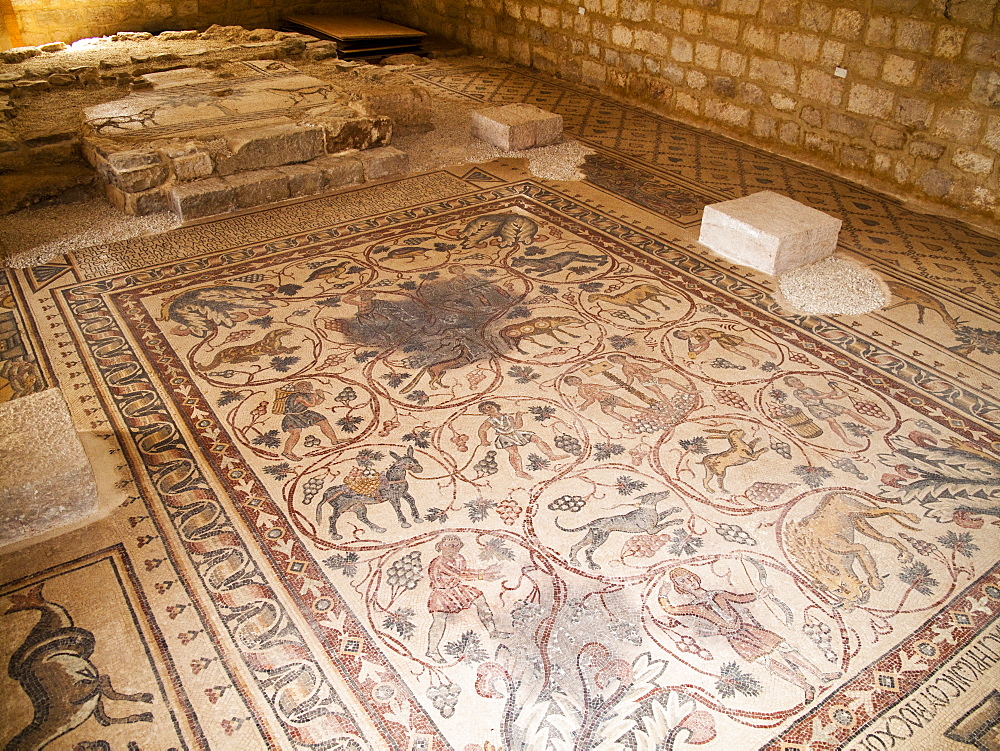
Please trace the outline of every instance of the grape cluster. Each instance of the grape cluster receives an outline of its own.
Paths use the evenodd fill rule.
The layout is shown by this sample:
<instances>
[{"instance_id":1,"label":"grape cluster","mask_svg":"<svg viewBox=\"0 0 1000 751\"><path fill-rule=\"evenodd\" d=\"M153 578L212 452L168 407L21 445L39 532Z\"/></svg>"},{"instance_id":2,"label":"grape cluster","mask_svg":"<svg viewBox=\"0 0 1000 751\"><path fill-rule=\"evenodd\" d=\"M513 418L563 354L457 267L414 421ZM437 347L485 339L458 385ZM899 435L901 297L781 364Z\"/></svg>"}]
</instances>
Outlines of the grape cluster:
<instances>
[{"instance_id":1,"label":"grape cluster","mask_svg":"<svg viewBox=\"0 0 1000 751\"><path fill-rule=\"evenodd\" d=\"M670 536L665 534L661 535L633 535L624 546L622 554L622 558L633 556L643 558L652 558L660 548L669 541Z\"/></svg>"},{"instance_id":2,"label":"grape cluster","mask_svg":"<svg viewBox=\"0 0 1000 751\"><path fill-rule=\"evenodd\" d=\"M554 442L556 447L573 455L580 455L582 452L582 446L579 440L575 437L568 434L560 434L555 437Z\"/></svg>"},{"instance_id":3,"label":"grape cluster","mask_svg":"<svg viewBox=\"0 0 1000 751\"><path fill-rule=\"evenodd\" d=\"M809 358L805 355L798 352L794 352L789 355L789 359L797 363L805 365L809 364Z\"/></svg>"},{"instance_id":4,"label":"grape cluster","mask_svg":"<svg viewBox=\"0 0 1000 751\"><path fill-rule=\"evenodd\" d=\"M422 576L422 567L420 551L413 551L391 563L386 578L388 584L394 588L410 590L415 589Z\"/></svg>"},{"instance_id":5,"label":"grape cluster","mask_svg":"<svg viewBox=\"0 0 1000 751\"><path fill-rule=\"evenodd\" d=\"M675 644L679 651L694 654L700 658L707 661L713 660L714 658L711 652L702 646L691 635L683 635Z\"/></svg>"},{"instance_id":6,"label":"grape cluster","mask_svg":"<svg viewBox=\"0 0 1000 751\"><path fill-rule=\"evenodd\" d=\"M504 499L497 504L496 511L505 524L512 525L520 515L523 509L512 499Z\"/></svg>"},{"instance_id":7,"label":"grape cluster","mask_svg":"<svg viewBox=\"0 0 1000 751\"><path fill-rule=\"evenodd\" d=\"M303 486L303 501L306 505L310 504L315 495L321 490L324 484L322 480L316 476L306 481Z\"/></svg>"},{"instance_id":8,"label":"grape cluster","mask_svg":"<svg viewBox=\"0 0 1000 751\"><path fill-rule=\"evenodd\" d=\"M772 437L770 445L771 449L789 461L792 457L791 448L790 444L776 439Z\"/></svg>"},{"instance_id":9,"label":"grape cluster","mask_svg":"<svg viewBox=\"0 0 1000 751\"><path fill-rule=\"evenodd\" d=\"M833 648L831 630L830 626L824 622L819 621L811 618L807 618L802 627L803 632L822 652L825 658L830 662L834 663L838 662L838 656Z\"/></svg>"},{"instance_id":10,"label":"grape cluster","mask_svg":"<svg viewBox=\"0 0 1000 751\"><path fill-rule=\"evenodd\" d=\"M556 511L563 511L578 512L587 504L581 496L565 495L556 499L549 503L548 509Z\"/></svg>"},{"instance_id":11,"label":"grape cluster","mask_svg":"<svg viewBox=\"0 0 1000 751\"><path fill-rule=\"evenodd\" d=\"M715 531L726 540L740 545L757 546L757 541L752 537L740 526L733 524L719 524Z\"/></svg>"},{"instance_id":12,"label":"grape cluster","mask_svg":"<svg viewBox=\"0 0 1000 751\"><path fill-rule=\"evenodd\" d=\"M746 489L745 496L754 503L772 503L778 500L785 491L794 486L793 484L786 484L762 482L756 482Z\"/></svg>"},{"instance_id":13,"label":"grape cluster","mask_svg":"<svg viewBox=\"0 0 1000 751\"><path fill-rule=\"evenodd\" d=\"M746 412L750 412L750 407L743 397L737 392L730 390L716 390L715 395L719 401L726 405Z\"/></svg>"},{"instance_id":14,"label":"grape cluster","mask_svg":"<svg viewBox=\"0 0 1000 751\"><path fill-rule=\"evenodd\" d=\"M256 274L251 274L240 277L234 281L238 281L248 283L256 283L264 280L264 274L254 273Z\"/></svg>"},{"instance_id":15,"label":"grape cluster","mask_svg":"<svg viewBox=\"0 0 1000 751\"><path fill-rule=\"evenodd\" d=\"M854 408L857 412L868 416L885 420L890 418L876 403L862 400L853 400L853 404Z\"/></svg>"},{"instance_id":16,"label":"grape cluster","mask_svg":"<svg viewBox=\"0 0 1000 751\"><path fill-rule=\"evenodd\" d=\"M937 549L936 545L930 542L911 537L904 533L900 533L901 537L909 542L919 555L924 556L930 555Z\"/></svg>"},{"instance_id":17,"label":"grape cluster","mask_svg":"<svg viewBox=\"0 0 1000 751\"><path fill-rule=\"evenodd\" d=\"M455 682L450 684L439 686L431 686L427 691L427 697L432 700L433 705L441 714L443 718L448 719L454 715L461 689Z\"/></svg>"},{"instance_id":18,"label":"grape cluster","mask_svg":"<svg viewBox=\"0 0 1000 751\"><path fill-rule=\"evenodd\" d=\"M496 474L498 471L498 466L496 460L496 451L491 450L487 452L485 457L474 465L474 469L479 477Z\"/></svg>"},{"instance_id":19,"label":"grape cluster","mask_svg":"<svg viewBox=\"0 0 1000 751\"><path fill-rule=\"evenodd\" d=\"M543 611L542 606L538 603L520 600L514 606L511 612L512 625L516 628L523 628L532 620L540 616Z\"/></svg>"}]
</instances>

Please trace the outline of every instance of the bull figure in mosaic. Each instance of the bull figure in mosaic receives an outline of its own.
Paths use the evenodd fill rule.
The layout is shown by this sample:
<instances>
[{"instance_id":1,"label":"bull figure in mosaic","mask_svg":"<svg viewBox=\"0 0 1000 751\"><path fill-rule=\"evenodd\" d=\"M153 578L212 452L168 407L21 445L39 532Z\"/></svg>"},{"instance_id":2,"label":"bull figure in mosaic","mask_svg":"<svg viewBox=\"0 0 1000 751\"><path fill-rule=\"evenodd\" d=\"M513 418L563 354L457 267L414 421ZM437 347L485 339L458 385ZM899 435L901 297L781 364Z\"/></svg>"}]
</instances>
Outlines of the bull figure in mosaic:
<instances>
[{"instance_id":1,"label":"bull figure in mosaic","mask_svg":"<svg viewBox=\"0 0 1000 751\"><path fill-rule=\"evenodd\" d=\"M112 687L110 677L102 674L90 659L95 649L95 637L91 631L75 626L73 619L64 607L46 600L42 597L42 584L37 584L25 593L10 596L12 603L6 614L37 609L41 616L22 644L11 656L8 667L8 674L19 683L31 701L34 711L33 720L6 745L7 751L25 751L43 748L80 725L91 716L102 726L116 724L154 721L152 713L144 712L119 718L109 716L104 709L104 700L152 703L153 697L148 693L121 694Z\"/></svg>"}]
</instances>

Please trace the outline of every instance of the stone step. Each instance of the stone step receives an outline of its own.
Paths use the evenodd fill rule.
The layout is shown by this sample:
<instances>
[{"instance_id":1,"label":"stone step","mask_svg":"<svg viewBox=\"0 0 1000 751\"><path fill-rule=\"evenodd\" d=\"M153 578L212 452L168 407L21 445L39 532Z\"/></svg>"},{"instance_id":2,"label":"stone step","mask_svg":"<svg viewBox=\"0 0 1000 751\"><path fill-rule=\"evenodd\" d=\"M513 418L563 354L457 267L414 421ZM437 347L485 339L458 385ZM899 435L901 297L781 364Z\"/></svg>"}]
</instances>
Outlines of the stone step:
<instances>
[{"instance_id":1,"label":"stone step","mask_svg":"<svg viewBox=\"0 0 1000 751\"><path fill-rule=\"evenodd\" d=\"M185 221L400 174L406 168L407 156L398 150L384 151L392 137L392 122L387 115L377 114L364 100L325 81L302 74L283 61L245 61L243 77L219 79L199 69L177 70L146 76L151 89L83 111L83 154L99 175L110 201L125 213L141 215L172 209ZM359 155L371 149L373 156Z\"/></svg>"},{"instance_id":2,"label":"stone step","mask_svg":"<svg viewBox=\"0 0 1000 751\"><path fill-rule=\"evenodd\" d=\"M389 145L363 151L350 151L334 155L325 155L306 162L267 169L245 171L222 177L209 177L176 183L167 190L157 188L137 193L127 193L108 185L108 198L120 209L129 213L149 213L170 209L183 222L322 193L370 181L405 175L410 170L407 154Z\"/></svg>"}]
</instances>

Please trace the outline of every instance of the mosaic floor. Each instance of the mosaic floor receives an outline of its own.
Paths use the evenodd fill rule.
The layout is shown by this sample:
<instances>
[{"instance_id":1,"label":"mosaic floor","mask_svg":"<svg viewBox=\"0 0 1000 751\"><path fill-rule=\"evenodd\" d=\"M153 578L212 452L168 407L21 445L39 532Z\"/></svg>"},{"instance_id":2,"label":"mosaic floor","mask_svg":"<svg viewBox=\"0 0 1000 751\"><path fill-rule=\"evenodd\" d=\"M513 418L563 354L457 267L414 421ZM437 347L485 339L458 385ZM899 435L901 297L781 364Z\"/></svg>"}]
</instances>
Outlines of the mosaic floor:
<instances>
[{"instance_id":1,"label":"mosaic floor","mask_svg":"<svg viewBox=\"0 0 1000 751\"><path fill-rule=\"evenodd\" d=\"M528 101L564 114L569 135L594 148L581 183L542 183L513 161L469 165L69 256L0 277L0 400L60 383L81 426L107 442L97 475L122 500L106 520L0 558L1 742L11 749L246 749L562 750L998 748L1000 633L1000 415L996 395L1000 345L1000 242L939 218L918 215L856 186L523 71L489 68L425 69L418 78L441 95L498 103ZM781 307L772 279L719 260L694 242L703 205L762 189L775 190L845 219L839 252L879 272L894 295L886 310L858 317L804 317Z\"/></svg>"}]
</instances>

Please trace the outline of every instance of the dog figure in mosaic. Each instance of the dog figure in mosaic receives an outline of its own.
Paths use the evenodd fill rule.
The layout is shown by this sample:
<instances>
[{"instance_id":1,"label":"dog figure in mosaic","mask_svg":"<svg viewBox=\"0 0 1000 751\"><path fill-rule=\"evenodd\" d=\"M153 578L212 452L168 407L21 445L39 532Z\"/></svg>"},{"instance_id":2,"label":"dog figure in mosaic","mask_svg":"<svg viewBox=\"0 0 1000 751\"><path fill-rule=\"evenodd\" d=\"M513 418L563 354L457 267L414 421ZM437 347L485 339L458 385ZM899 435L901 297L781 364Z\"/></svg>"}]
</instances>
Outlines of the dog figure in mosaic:
<instances>
[{"instance_id":1,"label":"dog figure in mosaic","mask_svg":"<svg viewBox=\"0 0 1000 751\"><path fill-rule=\"evenodd\" d=\"M608 257L604 255L587 254L576 251L564 251L551 256L541 257L518 257L511 260L512 267L524 267L526 272L541 276L546 276L563 271L573 263L601 266L608 264Z\"/></svg>"},{"instance_id":2,"label":"dog figure in mosaic","mask_svg":"<svg viewBox=\"0 0 1000 751\"><path fill-rule=\"evenodd\" d=\"M408 491L407 473L418 474L424 470L414 455L414 447L410 446L404 455L388 452L394 461L379 479L378 485L371 493L367 494L347 483L331 487L325 491L316 508L317 525L321 524L322 510L325 505L332 507L329 519L329 535L332 540L342 539L336 528L339 517L346 512L352 512L371 530L378 533L384 533L386 529L371 522L367 515L367 506L388 501L394 509L401 528L410 528L410 524L406 519L401 509L401 505L404 500L408 503L414 523L422 522L413 496Z\"/></svg>"},{"instance_id":3,"label":"dog figure in mosaic","mask_svg":"<svg viewBox=\"0 0 1000 751\"><path fill-rule=\"evenodd\" d=\"M575 532L586 530L585 536L571 547L568 558L572 561L578 561L578 553L585 548L584 554L590 568L596 570L602 567L593 560L593 553L607 541L612 532L623 532L629 534L639 534L656 535L669 526L682 523L684 519L669 519L669 517L683 510L677 506L661 512L657 511L656 504L669 496L669 491L660 491L645 494L636 498L638 507L626 513L595 519L577 528L565 528L559 524L558 519L554 519L555 527L566 532Z\"/></svg>"},{"instance_id":4,"label":"dog figure in mosaic","mask_svg":"<svg viewBox=\"0 0 1000 751\"><path fill-rule=\"evenodd\" d=\"M901 517L916 525L919 521L918 517L901 509L880 507L870 504L862 497L846 492L831 492L826 494L812 513L786 526L784 537L789 555L813 580L814 584L838 601L838 605L850 608L867 602L872 591L881 590L884 585L874 557L866 545L856 540L858 534L889 544L898 550L898 557L901 562L907 562L913 558L903 543L878 531L866 519L889 516L906 529L917 530L896 517ZM867 580L860 579L854 568L855 561L859 563Z\"/></svg>"},{"instance_id":5,"label":"dog figure in mosaic","mask_svg":"<svg viewBox=\"0 0 1000 751\"><path fill-rule=\"evenodd\" d=\"M116 718L108 716L104 708L104 700L150 703L154 700L150 693L123 694L112 688L110 676L102 675L90 659L95 647L95 637L91 631L75 626L72 618L63 606L44 600L40 583L24 593L9 596L12 603L6 614L37 609L41 615L38 622L9 660L8 675L19 683L32 702L34 713L32 721L6 745L6 751L32 751L43 748L80 725L91 716L102 726L117 724L154 721L152 713L146 712Z\"/></svg>"}]
</instances>

